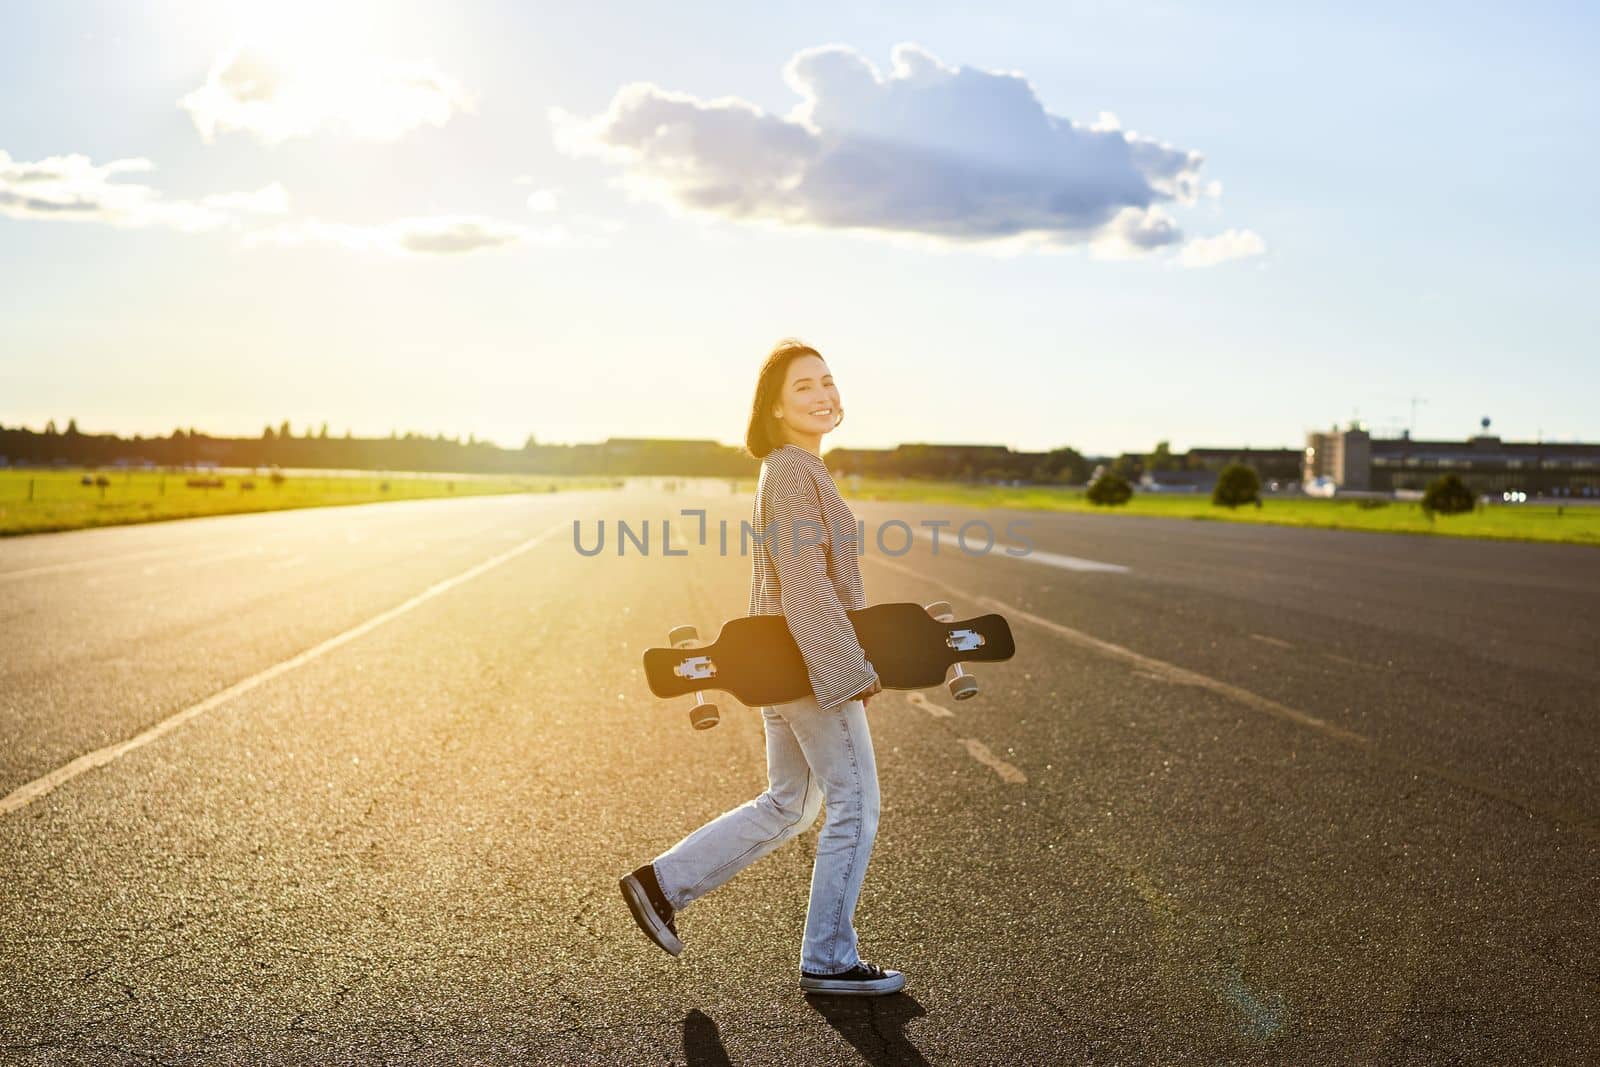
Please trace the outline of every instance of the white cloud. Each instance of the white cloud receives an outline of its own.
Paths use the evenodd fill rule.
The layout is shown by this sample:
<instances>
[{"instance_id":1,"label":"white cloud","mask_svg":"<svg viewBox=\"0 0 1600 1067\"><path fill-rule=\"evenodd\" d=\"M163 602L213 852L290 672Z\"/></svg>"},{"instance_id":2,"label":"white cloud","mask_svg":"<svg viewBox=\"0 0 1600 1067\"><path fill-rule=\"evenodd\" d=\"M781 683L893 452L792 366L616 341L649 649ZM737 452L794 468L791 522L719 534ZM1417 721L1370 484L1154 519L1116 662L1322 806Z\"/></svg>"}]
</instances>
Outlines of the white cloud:
<instances>
[{"instance_id":1,"label":"white cloud","mask_svg":"<svg viewBox=\"0 0 1600 1067\"><path fill-rule=\"evenodd\" d=\"M1230 229L1213 237L1192 239L1183 246L1177 261L1184 267L1207 267L1231 260L1265 254L1266 245L1263 239L1253 231Z\"/></svg>"},{"instance_id":2,"label":"white cloud","mask_svg":"<svg viewBox=\"0 0 1600 1067\"><path fill-rule=\"evenodd\" d=\"M784 77L802 100L787 116L772 115L738 98L702 99L639 82L621 87L604 113L584 119L554 107L548 111L557 148L566 153L610 159L623 167L622 185L638 195L678 208L734 219L928 238L949 244L1090 246L1103 254L1140 254L1180 243L1183 232L1161 204L1194 204L1202 192L1198 172L1203 156L1121 128L1117 116L1104 111L1088 126L1046 111L1022 74L948 67L917 45L901 44L893 49L893 70L887 78L849 46L832 45L801 51L785 67Z\"/></svg>"},{"instance_id":3,"label":"white cloud","mask_svg":"<svg viewBox=\"0 0 1600 1067\"><path fill-rule=\"evenodd\" d=\"M0 149L0 214L14 218L98 223L124 227L164 226L192 232L237 225L240 215L287 212L287 194L281 184L274 183L256 191L213 194L196 201L164 200L156 189L147 185L117 180L119 175L152 171L155 166L146 158L128 158L97 165L81 153L50 157L34 162L15 160Z\"/></svg>"},{"instance_id":4,"label":"white cloud","mask_svg":"<svg viewBox=\"0 0 1600 1067\"><path fill-rule=\"evenodd\" d=\"M458 111L471 111L475 103L458 82L438 71L430 61L393 61L336 53L306 54L291 62L257 49L237 49L218 56L204 84L180 99L179 106L188 112L204 140L211 143L220 132L247 131L269 144L330 130L366 140L392 141L423 125L442 126Z\"/></svg>"},{"instance_id":5,"label":"white cloud","mask_svg":"<svg viewBox=\"0 0 1600 1067\"><path fill-rule=\"evenodd\" d=\"M529 209L535 212L546 213L556 210L557 206L557 191L553 189L536 189L528 195L526 203Z\"/></svg>"},{"instance_id":6,"label":"white cloud","mask_svg":"<svg viewBox=\"0 0 1600 1067\"><path fill-rule=\"evenodd\" d=\"M437 216L398 219L387 223L365 226L327 222L312 218L250 233L244 239L244 247L324 245L396 255L454 254L517 244L528 238L529 232L523 227L480 216Z\"/></svg>"}]
</instances>

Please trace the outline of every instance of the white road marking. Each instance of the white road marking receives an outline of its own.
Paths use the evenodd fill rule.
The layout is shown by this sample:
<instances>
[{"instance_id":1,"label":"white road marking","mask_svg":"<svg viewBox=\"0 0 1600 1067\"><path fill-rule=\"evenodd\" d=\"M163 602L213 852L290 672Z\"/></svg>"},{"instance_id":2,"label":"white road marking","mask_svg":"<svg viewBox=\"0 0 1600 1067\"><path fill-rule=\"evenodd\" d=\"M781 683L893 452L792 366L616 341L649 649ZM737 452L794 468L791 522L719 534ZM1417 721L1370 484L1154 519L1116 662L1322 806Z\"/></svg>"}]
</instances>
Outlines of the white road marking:
<instances>
[{"instance_id":1,"label":"white road marking","mask_svg":"<svg viewBox=\"0 0 1600 1067\"><path fill-rule=\"evenodd\" d=\"M1026 550L1021 546L999 542L986 554L963 552L955 532L950 530L937 531L923 527L919 533L924 539L932 541L936 533L943 534L938 543L941 553L947 550L975 559L992 557L1023 560L1075 571L1088 572L1129 573L1130 567L1039 550Z\"/></svg>"},{"instance_id":2,"label":"white road marking","mask_svg":"<svg viewBox=\"0 0 1600 1067\"><path fill-rule=\"evenodd\" d=\"M1256 633L1249 633L1251 638L1269 645L1285 649L1293 649L1295 646L1289 642L1277 638L1262 634Z\"/></svg>"},{"instance_id":3,"label":"white road marking","mask_svg":"<svg viewBox=\"0 0 1600 1067\"><path fill-rule=\"evenodd\" d=\"M1002 780L1010 784L1026 784L1026 775L1018 768L995 755L985 744L974 738L957 738L973 759L994 771ZM950 719L956 717L954 712L927 699L920 691L908 691L906 695L907 702L937 719Z\"/></svg>"},{"instance_id":4,"label":"white road marking","mask_svg":"<svg viewBox=\"0 0 1600 1067\"><path fill-rule=\"evenodd\" d=\"M972 738L959 739L971 756L978 762L990 768L1004 781L1010 784L1025 784L1027 779L1024 773L1016 767L994 755L982 742Z\"/></svg>"},{"instance_id":5,"label":"white road marking","mask_svg":"<svg viewBox=\"0 0 1600 1067\"><path fill-rule=\"evenodd\" d=\"M162 720L127 740L82 755L42 777L18 787L0 800L0 817L16 811L86 771L105 765L159 738L191 720L257 687L373 630L387 622L534 547L549 537L569 527L561 523L452 577L440 581L401 603L307 650L244 679L209 697Z\"/></svg>"},{"instance_id":6,"label":"white road marking","mask_svg":"<svg viewBox=\"0 0 1600 1067\"><path fill-rule=\"evenodd\" d=\"M934 718L954 718L954 712L927 699L920 691L909 691L905 694L907 700L912 706L924 711Z\"/></svg>"},{"instance_id":7,"label":"white road marking","mask_svg":"<svg viewBox=\"0 0 1600 1067\"><path fill-rule=\"evenodd\" d=\"M1022 546L998 545L997 549L1002 557L1025 560L1075 571L1117 573L1129 573L1132 569L1126 566L1036 550L1031 551L1024 555L1006 555L1007 548L1021 550Z\"/></svg>"}]
</instances>

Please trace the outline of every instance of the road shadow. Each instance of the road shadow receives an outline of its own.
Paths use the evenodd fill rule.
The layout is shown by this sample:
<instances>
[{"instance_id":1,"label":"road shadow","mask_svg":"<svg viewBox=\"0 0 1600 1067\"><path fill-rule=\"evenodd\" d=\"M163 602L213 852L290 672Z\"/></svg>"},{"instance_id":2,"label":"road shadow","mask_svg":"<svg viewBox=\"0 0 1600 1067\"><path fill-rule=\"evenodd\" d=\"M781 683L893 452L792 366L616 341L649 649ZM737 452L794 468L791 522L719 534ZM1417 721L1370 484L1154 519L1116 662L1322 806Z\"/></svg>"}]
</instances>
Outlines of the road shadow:
<instances>
[{"instance_id":1,"label":"road shadow","mask_svg":"<svg viewBox=\"0 0 1600 1067\"><path fill-rule=\"evenodd\" d=\"M903 992L886 996L869 997L806 995L806 1001L874 1067L929 1067L929 1062L904 1034L904 1028L910 1020L926 1015L926 1011L914 997Z\"/></svg>"},{"instance_id":2,"label":"road shadow","mask_svg":"<svg viewBox=\"0 0 1600 1067\"><path fill-rule=\"evenodd\" d=\"M721 1038L718 1026L710 1017L696 1009L688 1013L683 1022L683 1047L688 1067L733 1067Z\"/></svg>"}]
</instances>

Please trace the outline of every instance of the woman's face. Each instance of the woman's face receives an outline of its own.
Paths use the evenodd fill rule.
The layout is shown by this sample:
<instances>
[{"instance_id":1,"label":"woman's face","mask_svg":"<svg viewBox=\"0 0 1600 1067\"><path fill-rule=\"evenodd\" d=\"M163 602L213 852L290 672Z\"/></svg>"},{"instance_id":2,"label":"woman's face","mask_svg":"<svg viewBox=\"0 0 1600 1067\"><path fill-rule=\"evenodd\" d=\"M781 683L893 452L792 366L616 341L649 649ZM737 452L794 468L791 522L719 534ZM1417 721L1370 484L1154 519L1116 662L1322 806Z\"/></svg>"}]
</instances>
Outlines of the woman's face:
<instances>
[{"instance_id":1,"label":"woman's face","mask_svg":"<svg viewBox=\"0 0 1600 1067\"><path fill-rule=\"evenodd\" d=\"M805 355L793 359L787 367L786 378L779 404L773 414L781 414L780 422L796 433L822 435L834 429L842 412L839 392L825 362L819 356Z\"/></svg>"}]
</instances>

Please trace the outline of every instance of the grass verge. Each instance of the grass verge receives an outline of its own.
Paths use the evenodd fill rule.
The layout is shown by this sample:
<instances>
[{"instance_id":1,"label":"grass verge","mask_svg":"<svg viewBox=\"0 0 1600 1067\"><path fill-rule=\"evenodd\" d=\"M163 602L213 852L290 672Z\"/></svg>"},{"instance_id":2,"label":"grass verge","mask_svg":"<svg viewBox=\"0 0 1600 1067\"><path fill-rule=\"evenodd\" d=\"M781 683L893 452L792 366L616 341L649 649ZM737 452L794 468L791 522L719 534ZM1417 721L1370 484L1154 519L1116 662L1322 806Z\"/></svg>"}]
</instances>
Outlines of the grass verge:
<instances>
[{"instance_id":1,"label":"grass verge","mask_svg":"<svg viewBox=\"0 0 1600 1067\"><path fill-rule=\"evenodd\" d=\"M215 472L51 470L0 470L0 536L6 536L227 514L418 499L542 492L613 486L614 478L518 475L286 475L277 482L271 476Z\"/></svg>"},{"instance_id":2,"label":"grass verge","mask_svg":"<svg viewBox=\"0 0 1600 1067\"><path fill-rule=\"evenodd\" d=\"M1416 502L1386 502L1296 497L1267 497L1260 508L1249 506L1236 509L1214 506L1205 495L1137 493L1127 505L1108 508L1088 504L1081 489L985 486L911 480L846 479L840 486L851 499L893 502L942 503L971 508L1003 508L1246 523L1507 540L1600 545L1600 506L1533 504L1482 506L1470 514L1427 516Z\"/></svg>"}]
</instances>

